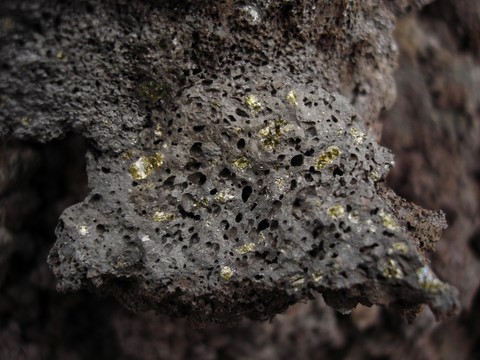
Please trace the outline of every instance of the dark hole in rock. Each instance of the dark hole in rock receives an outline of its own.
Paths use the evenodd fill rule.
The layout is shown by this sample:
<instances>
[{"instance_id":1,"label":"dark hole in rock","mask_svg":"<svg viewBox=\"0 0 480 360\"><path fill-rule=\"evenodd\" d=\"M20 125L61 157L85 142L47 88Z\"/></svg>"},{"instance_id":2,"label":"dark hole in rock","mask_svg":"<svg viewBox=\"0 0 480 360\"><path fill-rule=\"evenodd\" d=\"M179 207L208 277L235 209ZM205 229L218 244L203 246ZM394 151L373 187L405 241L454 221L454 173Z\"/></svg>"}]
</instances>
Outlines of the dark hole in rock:
<instances>
[{"instance_id":1,"label":"dark hole in rock","mask_svg":"<svg viewBox=\"0 0 480 360\"><path fill-rule=\"evenodd\" d=\"M249 114L243 110L238 108L235 111L236 114L241 117L248 118L249 116Z\"/></svg>"},{"instance_id":2,"label":"dark hole in rock","mask_svg":"<svg viewBox=\"0 0 480 360\"><path fill-rule=\"evenodd\" d=\"M237 145L237 147L239 150L243 150L244 149L246 144L244 139L239 139L241 140L238 140Z\"/></svg>"},{"instance_id":3,"label":"dark hole in rock","mask_svg":"<svg viewBox=\"0 0 480 360\"><path fill-rule=\"evenodd\" d=\"M193 155L202 155L203 152L202 147L202 143L200 142L196 142L191 146L190 151Z\"/></svg>"},{"instance_id":4,"label":"dark hole in rock","mask_svg":"<svg viewBox=\"0 0 480 360\"><path fill-rule=\"evenodd\" d=\"M202 185L206 182L207 178L206 175L200 172L197 172L188 176L188 180L194 184L198 185Z\"/></svg>"},{"instance_id":5,"label":"dark hole in rock","mask_svg":"<svg viewBox=\"0 0 480 360\"><path fill-rule=\"evenodd\" d=\"M262 231L266 229L270 226L270 223L268 219L264 219L259 223L257 228L258 232Z\"/></svg>"},{"instance_id":6,"label":"dark hole in rock","mask_svg":"<svg viewBox=\"0 0 480 360\"><path fill-rule=\"evenodd\" d=\"M303 165L304 158L303 155L297 155L292 158L290 163L291 163L292 166L299 166Z\"/></svg>"},{"instance_id":7,"label":"dark hole in rock","mask_svg":"<svg viewBox=\"0 0 480 360\"><path fill-rule=\"evenodd\" d=\"M343 171L338 167L336 167L333 172L333 175L336 176L342 176L344 175L344 171Z\"/></svg>"},{"instance_id":8,"label":"dark hole in rock","mask_svg":"<svg viewBox=\"0 0 480 360\"><path fill-rule=\"evenodd\" d=\"M221 172L220 170L219 176L223 178L228 178L232 176L232 172L227 168L224 168Z\"/></svg>"},{"instance_id":9,"label":"dark hole in rock","mask_svg":"<svg viewBox=\"0 0 480 360\"><path fill-rule=\"evenodd\" d=\"M247 202L253 191L251 186L245 186L242 191L242 198L243 202Z\"/></svg>"}]
</instances>

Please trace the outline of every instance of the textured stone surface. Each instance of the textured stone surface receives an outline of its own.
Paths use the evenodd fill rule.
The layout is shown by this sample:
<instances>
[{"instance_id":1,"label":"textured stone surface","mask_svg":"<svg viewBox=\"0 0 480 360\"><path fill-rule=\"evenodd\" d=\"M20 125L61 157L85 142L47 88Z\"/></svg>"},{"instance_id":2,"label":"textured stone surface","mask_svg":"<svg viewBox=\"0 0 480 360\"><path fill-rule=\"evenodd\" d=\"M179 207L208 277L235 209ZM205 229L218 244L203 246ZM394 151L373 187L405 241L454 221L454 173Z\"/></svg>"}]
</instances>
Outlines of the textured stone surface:
<instances>
[{"instance_id":1,"label":"textured stone surface","mask_svg":"<svg viewBox=\"0 0 480 360\"><path fill-rule=\"evenodd\" d=\"M478 174L480 169L478 159L480 144L480 95L480 72L478 64L477 43L464 36L473 25L469 15L460 23L452 20L452 11L439 11L450 7L469 8L470 16L475 16L478 2L451 2L441 1L427 8L421 19L407 18L398 23L397 31L401 49L401 68L397 74L400 97L385 122L383 142L391 147L397 156L397 162L389 178L389 185L395 188L399 194L408 199L415 199L418 204L427 208L442 208L446 213L449 226L432 256L432 266L445 279L456 285L460 292L460 300L464 309L470 309L480 283L477 275L480 270L480 264L475 245L480 227ZM465 46L472 52L465 52ZM449 20L441 22L442 17Z\"/></svg>"},{"instance_id":2,"label":"textured stone surface","mask_svg":"<svg viewBox=\"0 0 480 360\"><path fill-rule=\"evenodd\" d=\"M390 154L375 144L363 131L352 108L343 100L313 87L307 88L285 81L275 97L263 92L230 94L233 100L209 94L225 86L215 83L190 88L185 95L177 98L178 110L165 118L174 120L143 132L143 150L131 150L116 156L89 154L88 169L92 193L86 201L65 211L57 231L58 241L49 258L62 290L76 290L87 285L113 294L134 309L156 308L180 315L220 320L245 315L256 318L270 317L292 303L308 296L310 290L320 291L331 305L347 311L359 301L367 303L429 303L441 316L455 308L454 291L433 276L405 235L407 224L416 229L416 221L407 217L414 212L377 191L375 183L384 177L392 162ZM437 214L438 220L430 222L426 237L434 237L444 226L444 219ZM264 69L262 78L252 82L252 88L264 88L268 71ZM287 98L289 94L300 100L290 103ZM214 117L221 110L224 115Z\"/></svg>"},{"instance_id":3,"label":"textured stone surface","mask_svg":"<svg viewBox=\"0 0 480 360\"><path fill-rule=\"evenodd\" d=\"M52 0L32 1L2 1L1 37L2 47L0 58L2 69L0 88L2 97L0 134L46 141L72 130L92 140L97 148L116 152L130 148L138 141L137 136L140 130L162 116L162 111L176 95L194 84L219 78L231 79L234 86L248 87L250 80L259 76L258 67L263 66L280 72L275 82L282 83L286 74L296 78L298 82L316 82L330 91L343 93L354 103L364 120L369 124L375 121L380 110L391 105L396 93L392 74L395 63L396 47L391 36L394 18L378 0L361 3L345 1L334 2L300 1L260 1L245 6L242 2L200 1L77 1L66 3Z\"/></svg>"},{"instance_id":4,"label":"textured stone surface","mask_svg":"<svg viewBox=\"0 0 480 360\"><path fill-rule=\"evenodd\" d=\"M409 207L380 185L392 163L392 155L375 144L349 102L355 105L373 134L377 129L372 122L380 109L390 104L394 95L391 75L396 48L390 35L394 19L379 1L360 6L353 3L280 2L243 5L239 3L183 2L74 3L40 2L5 2L1 60L1 134L47 141L73 130L91 140L92 148L88 154L89 198L65 211L57 229L58 240L48 259L63 290L95 289L99 293L111 294L134 310L150 309L200 320L230 321L242 316L267 319L315 291L321 292L329 305L347 312L358 303L394 304L404 309L426 302L440 318L456 309L456 290L436 278L421 255L422 247L436 240L445 224L441 215Z\"/></svg>"},{"instance_id":5,"label":"textured stone surface","mask_svg":"<svg viewBox=\"0 0 480 360\"><path fill-rule=\"evenodd\" d=\"M449 227L443 234L433 254L431 266L440 276L460 289L461 315L438 324L427 309L411 325L389 308L356 306L351 315L342 315L325 305L321 298L292 306L283 315L278 315L270 322L241 321L231 326L217 325L193 326L187 321L156 316L151 312L132 314L114 301L81 291L67 294L55 293L55 278L46 265L46 257L55 239L53 231L62 209L85 198L85 189L79 192L77 188L85 186L83 157L84 145L73 138L40 146L22 142L19 147L35 153L33 165L36 170L14 180L29 179L23 187L14 187L20 192L30 191L29 198L40 198L33 210L5 221L4 212L0 220L11 235L9 270L0 289L0 358L5 359L176 359L306 359L310 358L389 359L480 359L480 336L478 325L480 318L480 292L478 288L478 272L480 241L478 222L479 185L478 166L478 99L478 60L470 46L474 45L460 34L466 33L467 18L454 18L451 8L458 4L464 6L471 19L478 1L441 0L429 6L412 22L401 23L397 37L402 51L400 71L397 76L399 100L396 107L386 114L383 145L394 149L396 163L388 183L404 197L427 208L446 210ZM18 212L26 204L24 196L22 201L11 202L8 210ZM5 150L12 149L2 144L0 164L7 164ZM1 167L0 174L11 174L12 164ZM469 38L476 39L473 31ZM418 47L419 37L424 39Z\"/></svg>"}]
</instances>

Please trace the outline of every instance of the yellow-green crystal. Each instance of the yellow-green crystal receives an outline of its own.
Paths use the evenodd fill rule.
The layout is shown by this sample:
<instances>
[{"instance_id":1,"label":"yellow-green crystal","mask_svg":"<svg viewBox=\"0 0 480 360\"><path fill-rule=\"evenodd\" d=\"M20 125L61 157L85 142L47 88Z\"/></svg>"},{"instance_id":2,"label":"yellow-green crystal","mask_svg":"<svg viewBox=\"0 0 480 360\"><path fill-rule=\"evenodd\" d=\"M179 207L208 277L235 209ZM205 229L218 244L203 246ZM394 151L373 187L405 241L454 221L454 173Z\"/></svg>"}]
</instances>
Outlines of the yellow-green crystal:
<instances>
[{"instance_id":1,"label":"yellow-green crystal","mask_svg":"<svg viewBox=\"0 0 480 360\"><path fill-rule=\"evenodd\" d=\"M283 190L285 188L286 182L285 184L285 179L283 178L277 178L276 180L275 178L275 182L274 180L276 186L279 190Z\"/></svg>"},{"instance_id":2,"label":"yellow-green crystal","mask_svg":"<svg viewBox=\"0 0 480 360\"><path fill-rule=\"evenodd\" d=\"M209 204L209 199L207 198L202 198L202 199L195 203L194 206L196 208L207 208Z\"/></svg>"},{"instance_id":3,"label":"yellow-green crystal","mask_svg":"<svg viewBox=\"0 0 480 360\"><path fill-rule=\"evenodd\" d=\"M215 200L218 202L223 204L235 198L235 196L231 194L227 191L221 191L215 196Z\"/></svg>"},{"instance_id":4,"label":"yellow-green crystal","mask_svg":"<svg viewBox=\"0 0 480 360\"><path fill-rule=\"evenodd\" d=\"M284 119L279 119L269 123L265 128L261 129L258 133L259 138L262 145L269 150L272 150L278 146L280 142L282 136L288 123Z\"/></svg>"},{"instance_id":5,"label":"yellow-green crystal","mask_svg":"<svg viewBox=\"0 0 480 360\"><path fill-rule=\"evenodd\" d=\"M223 280L227 281L231 279L234 273L234 272L230 267L226 266L225 266L221 268L220 272L220 276Z\"/></svg>"},{"instance_id":6,"label":"yellow-green crystal","mask_svg":"<svg viewBox=\"0 0 480 360\"><path fill-rule=\"evenodd\" d=\"M255 244L253 243L247 243L239 247L235 250L238 254L242 255L246 253L251 252L255 250Z\"/></svg>"},{"instance_id":7,"label":"yellow-green crystal","mask_svg":"<svg viewBox=\"0 0 480 360\"><path fill-rule=\"evenodd\" d=\"M301 287L303 286L305 282L305 278L304 275L302 275L298 274L300 275L295 275L290 278L290 283L295 287Z\"/></svg>"},{"instance_id":8,"label":"yellow-green crystal","mask_svg":"<svg viewBox=\"0 0 480 360\"><path fill-rule=\"evenodd\" d=\"M392 247L388 250L388 254L390 255L394 253L404 254L408 254L409 249L407 244L403 242L397 242L392 245Z\"/></svg>"},{"instance_id":9,"label":"yellow-green crystal","mask_svg":"<svg viewBox=\"0 0 480 360\"><path fill-rule=\"evenodd\" d=\"M379 214L379 215L382 220L383 226L387 229L391 231L395 231L398 230L398 226L399 227L394 217L388 213L387 213L383 210L381 210Z\"/></svg>"},{"instance_id":10,"label":"yellow-green crystal","mask_svg":"<svg viewBox=\"0 0 480 360\"><path fill-rule=\"evenodd\" d=\"M329 208L327 212L329 216L333 218L334 219L336 219L344 216L345 212L345 208L342 205L338 204Z\"/></svg>"},{"instance_id":11,"label":"yellow-green crystal","mask_svg":"<svg viewBox=\"0 0 480 360\"><path fill-rule=\"evenodd\" d=\"M420 286L421 286L426 290L432 293L437 293L443 289L444 289L446 285L438 279L428 266L423 266L416 271L417 278L419 282Z\"/></svg>"},{"instance_id":12,"label":"yellow-green crystal","mask_svg":"<svg viewBox=\"0 0 480 360\"><path fill-rule=\"evenodd\" d=\"M296 92L293 90L292 90L287 94L286 98L290 105L294 107L298 106L298 101Z\"/></svg>"},{"instance_id":13,"label":"yellow-green crystal","mask_svg":"<svg viewBox=\"0 0 480 360\"><path fill-rule=\"evenodd\" d=\"M250 165L250 163L248 159L244 156L242 156L233 163L233 165L239 169L244 170Z\"/></svg>"},{"instance_id":14,"label":"yellow-green crystal","mask_svg":"<svg viewBox=\"0 0 480 360\"><path fill-rule=\"evenodd\" d=\"M126 151L122 154L122 158L126 160L131 160L133 156L133 152L132 150L128 150Z\"/></svg>"},{"instance_id":15,"label":"yellow-green crystal","mask_svg":"<svg viewBox=\"0 0 480 360\"><path fill-rule=\"evenodd\" d=\"M144 179L150 175L154 171L162 166L164 162L164 156L159 153L155 153L154 155L145 157L141 157L135 162L130 166L129 171L131 175L134 180L139 180Z\"/></svg>"},{"instance_id":16,"label":"yellow-green crystal","mask_svg":"<svg viewBox=\"0 0 480 360\"><path fill-rule=\"evenodd\" d=\"M65 60L66 58L66 53L65 55L64 51L60 50L56 53L56 58L59 60Z\"/></svg>"},{"instance_id":17,"label":"yellow-green crystal","mask_svg":"<svg viewBox=\"0 0 480 360\"><path fill-rule=\"evenodd\" d=\"M376 171L374 170L369 173L369 178L376 182L377 181L381 179L381 175Z\"/></svg>"},{"instance_id":18,"label":"yellow-green crystal","mask_svg":"<svg viewBox=\"0 0 480 360\"><path fill-rule=\"evenodd\" d=\"M393 259L388 259L383 265L383 269L382 273L386 278L391 279L399 279L403 278L403 273L397 262Z\"/></svg>"},{"instance_id":19,"label":"yellow-green crystal","mask_svg":"<svg viewBox=\"0 0 480 360\"><path fill-rule=\"evenodd\" d=\"M25 116L26 117L22 117L22 119L20 121L23 126L29 126L31 123L31 119L29 117Z\"/></svg>"},{"instance_id":20,"label":"yellow-green crystal","mask_svg":"<svg viewBox=\"0 0 480 360\"><path fill-rule=\"evenodd\" d=\"M89 232L89 230L87 226L85 225L78 225L77 228L78 233L83 236L86 236Z\"/></svg>"},{"instance_id":21,"label":"yellow-green crystal","mask_svg":"<svg viewBox=\"0 0 480 360\"><path fill-rule=\"evenodd\" d=\"M326 151L322 153L318 156L315 164L315 168L317 171L323 169L329 165L332 164L335 159L341 154L341 150L338 147L334 146L330 146Z\"/></svg>"},{"instance_id":22,"label":"yellow-green crystal","mask_svg":"<svg viewBox=\"0 0 480 360\"><path fill-rule=\"evenodd\" d=\"M263 108L262 104L258 98L254 95L253 94L249 94L246 98L245 100L245 104L252 110L256 112L258 112L262 110Z\"/></svg>"},{"instance_id":23,"label":"yellow-green crystal","mask_svg":"<svg viewBox=\"0 0 480 360\"><path fill-rule=\"evenodd\" d=\"M258 236L258 238L257 238L259 243L264 243L266 240L266 238L264 234L262 233L261 232Z\"/></svg>"},{"instance_id":24,"label":"yellow-green crystal","mask_svg":"<svg viewBox=\"0 0 480 360\"><path fill-rule=\"evenodd\" d=\"M362 131L355 127L351 127L353 128L350 128L350 133L354 140L354 143L358 145L363 143L365 139L365 133L362 132Z\"/></svg>"},{"instance_id":25,"label":"yellow-green crystal","mask_svg":"<svg viewBox=\"0 0 480 360\"><path fill-rule=\"evenodd\" d=\"M157 137L161 137L163 136L163 132L162 128L160 124L158 124L155 126L155 130L154 132Z\"/></svg>"},{"instance_id":26,"label":"yellow-green crystal","mask_svg":"<svg viewBox=\"0 0 480 360\"><path fill-rule=\"evenodd\" d=\"M319 284L323 278L323 274L321 272L317 271L312 274L312 279L315 284Z\"/></svg>"},{"instance_id":27,"label":"yellow-green crystal","mask_svg":"<svg viewBox=\"0 0 480 360\"><path fill-rule=\"evenodd\" d=\"M156 211L153 217L154 222L155 221L158 222L164 222L171 221L175 220L176 217L175 214L168 212L160 211Z\"/></svg>"}]
</instances>

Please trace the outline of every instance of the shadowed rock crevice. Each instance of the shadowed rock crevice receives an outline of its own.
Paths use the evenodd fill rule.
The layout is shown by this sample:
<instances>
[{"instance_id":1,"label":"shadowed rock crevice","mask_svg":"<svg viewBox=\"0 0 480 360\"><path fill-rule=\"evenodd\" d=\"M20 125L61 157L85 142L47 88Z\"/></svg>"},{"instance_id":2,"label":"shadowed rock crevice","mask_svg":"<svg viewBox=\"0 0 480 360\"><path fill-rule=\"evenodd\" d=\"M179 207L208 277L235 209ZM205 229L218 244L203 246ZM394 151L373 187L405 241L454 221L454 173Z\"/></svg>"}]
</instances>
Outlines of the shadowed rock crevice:
<instances>
[{"instance_id":1,"label":"shadowed rock crevice","mask_svg":"<svg viewBox=\"0 0 480 360\"><path fill-rule=\"evenodd\" d=\"M3 241L6 248L2 255L2 259L8 267L11 276L17 277L21 274L29 274L33 257L37 251L43 252L46 244L52 245L55 240L54 232L59 216L65 208L81 200L88 194L86 173L84 156L87 148L85 139L79 136L70 135L61 140L56 140L46 144L13 140L4 141L1 145L0 172L0 199L1 207L0 218L2 222ZM46 261L46 253L43 258L34 261ZM12 255L12 259L8 260L8 255Z\"/></svg>"}]
</instances>

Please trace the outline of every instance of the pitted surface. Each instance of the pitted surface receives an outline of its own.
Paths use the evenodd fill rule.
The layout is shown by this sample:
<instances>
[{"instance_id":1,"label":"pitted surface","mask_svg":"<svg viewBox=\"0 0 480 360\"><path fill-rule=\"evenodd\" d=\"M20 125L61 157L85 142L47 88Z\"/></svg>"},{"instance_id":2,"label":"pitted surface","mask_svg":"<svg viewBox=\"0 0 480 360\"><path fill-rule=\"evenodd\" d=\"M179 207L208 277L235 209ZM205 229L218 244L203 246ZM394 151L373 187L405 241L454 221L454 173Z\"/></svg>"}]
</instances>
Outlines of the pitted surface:
<instances>
[{"instance_id":1,"label":"pitted surface","mask_svg":"<svg viewBox=\"0 0 480 360\"><path fill-rule=\"evenodd\" d=\"M136 146L138 133L182 90L200 81L210 81L218 77L232 80L234 87L250 81L244 74L246 70L263 66L287 72L302 81L319 83L330 91L342 93L350 99L368 124L372 124L381 109L391 105L396 92L392 74L395 64L396 46L391 36L393 29L393 17L381 4L380 0L360 5L345 1L338 3L327 1L260 1L245 6L243 2L189 1L75 1L68 4L53 0L5 1L0 5L2 12L0 61L2 65L1 79L0 134L47 141L60 136L67 131L81 133L93 141L97 148L117 152ZM279 75L274 81L283 82Z\"/></svg>"},{"instance_id":2,"label":"pitted surface","mask_svg":"<svg viewBox=\"0 0 480 360\"><path fill-rule=\"evenodd\" d=\"M58 240L48 259L63 291L87 288L113 295L132 309L153 308L166 313L203 320L231 321L241 316L263 319L274 316L296 301L308 298L311 291L320 291L330 305L346 312L358 303L396 304L405 308L427 302L438 316L444 316L456 309L456 291L436 278L422 259L419 237L435 239L445 225L441 214L424 212L432 227L423 234L406 226L422 211L409 207L382 188L383 180L393 163L391 154L373 141L377 111L393 102L394 91L392 74L396 49L390 34L394 18L378 0L362 6L349 2L265 1L249 4L233 2L84 2L68 5L47 1L2 4L11 24L3 29L0 60L6 70L1 72L2 103L0 133L47 141L71 130L90 138L93 147L88 154L89 198L63 212L57 231Z\"/></svg>"},{"instance_id":3,"label":"pitted surface","mask_svg":"<svg viewBox=\"0 0 480 360\"><path fill-rule=\"evenodd\" d=\"M98 175L91 182L92 194L85 202L68 209L64 214L58 232L59 239L50 259L63 289L75 289L90 285L121 296L123 301L134 309L154 307L201 319L230 320L242 315L258 318L269 317L292 302L307 297L312 290L319 290L340 310L348 310L359 301L388 303L392 300L410 302L412 297L431 304L436 312L449 311L455 302L450 287L434 278L404 233L406 223L396 216L391 202L378 193L375 184L384 177L392 163L392 156L366 135L353 110L342 96L330 94L312 86L303 86L287 80L272 93L267 86L271 81L265 69L247 90L238 90L225 98L216 90L226 85L216 82L192 87L178 99L179 108L150 130L144 130L142 148L111 157L89 155L89 173Z\"/></svg>"}]
</instances>

